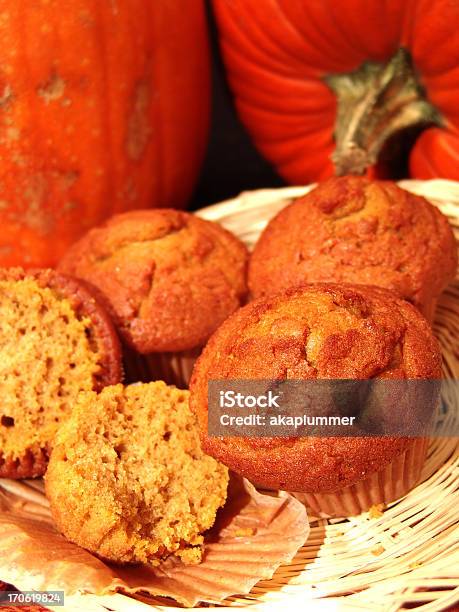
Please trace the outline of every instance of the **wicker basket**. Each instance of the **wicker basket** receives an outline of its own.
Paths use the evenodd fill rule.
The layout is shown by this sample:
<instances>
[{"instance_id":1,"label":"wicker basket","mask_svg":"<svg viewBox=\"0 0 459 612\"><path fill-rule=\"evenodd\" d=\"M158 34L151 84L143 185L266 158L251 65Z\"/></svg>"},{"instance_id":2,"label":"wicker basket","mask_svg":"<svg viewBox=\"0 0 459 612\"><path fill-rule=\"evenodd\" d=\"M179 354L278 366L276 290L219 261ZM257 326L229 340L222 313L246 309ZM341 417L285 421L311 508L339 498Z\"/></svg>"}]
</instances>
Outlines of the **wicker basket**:
<instances>
[{"instance_id":1,"label":"wicker basket","mask_svg":"<svg viewBox=\"0 0 459 612\"><path fill-rule=\"evenodd\" d=\"M228 598L223 609L246 607L267 610L303 609L320 610L366 610L386 612L409 608L431 612L448 608L459 602L459 439L445 437L436 439L431 443L420 484L408 494L382 511L378 510L347 519L326 519L310 516L311 528L310 536L289 566L281 566L270 581L259 582L248 596ZM308 192L309 186L244 193L238 198L201 210L198 215L221 223L251 246L269 219L294 198ZM457 351L459 335L459 282L447 289L439 302L434 327L443 349L445 376L459 379L459 357ZM167 611L179 610L176 603L138 597L134 599L120 594L100 597L88 595L72 598L69 609L100 610L108 609L126 612L156 609ZM459 184L444 180L427 181L402 181L401 186L428 198L449 217L459 242ZM447 411L443 414L441 426L448 433L455 415Z\"/></svg>"}]
</instances>

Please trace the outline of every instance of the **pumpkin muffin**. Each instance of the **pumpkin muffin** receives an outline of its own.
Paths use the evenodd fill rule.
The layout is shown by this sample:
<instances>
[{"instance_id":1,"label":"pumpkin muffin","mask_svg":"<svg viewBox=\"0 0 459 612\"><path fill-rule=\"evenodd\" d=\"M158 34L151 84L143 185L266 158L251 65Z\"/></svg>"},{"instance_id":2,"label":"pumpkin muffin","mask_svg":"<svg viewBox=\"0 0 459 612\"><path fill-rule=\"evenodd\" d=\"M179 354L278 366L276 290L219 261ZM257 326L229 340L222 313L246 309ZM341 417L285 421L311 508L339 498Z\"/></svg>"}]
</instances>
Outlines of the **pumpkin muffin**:
<instances>
[{"instance_id":1,"label":"pumpkin muffin","mask_svg":"<svg viewBox=\"0 0 459 612\"><path fill-rule=\"evenodd\" d=\"M213 437L208 435L208 380L291 379L436 379L441 377L441 358L438 344L427 322L413 306L385 290L375 287L314 283L273 297L258 299L236 312L213 335L196 364L191 383L191 405L198 418L203 449L235 471L264 487L307 493L307 502L315 509L344 515L357 512L375 503L388 502L404 493L417 482L425 456L427 444L425 439L393 436L365 437L305 437L287 438Z\"/></svg>"},{"instance_id":2,"label":"pumpkin muffin","mask_svg":"<svg viewBox=\"0 0 459 612\"><path fill-rule=\"evenodd\" d=\"M114 216L101 226L91 230L69 250L59 266L60 270L86 280L100 291L124 340L134 353L145 355L153 354L165 357L166 361L190 355L192 359L216 328L241 305L246 295L246 271L248 256L245 246L235 237L217 224L182 211L163 209L134 211ZM158 378L169 378L159 360L152 358L153 373Z\"/></svg>"},{"instance_id":3,"label":"pumpkin muffin","mask_svg":"<svg viewBox=\"0 0 459 612\"><path fill-rule=\"evenodd\" d=\"M254 250L249 267L249 286L254 298L276 293L307 282L344 282L377 285L391 290L417 307L428 320L432 320L437 299L445 287L455 276L457 264L457 251L453 233L445 216L427 200L402 189L392 182L372 181L363 177L348 176L330 179L320 184L309 193L285 208L272 219L262 234Z\"/></svg>"},{"instance_id":4,"label":"pumpkin muffin","mask_svg":"<svg viewBox=\"0 0 459 612\"><path fill-rule=\"evenodd\" d=\"M213 526L218 508L225 503L228 481L228 469L201 451L196 420L189 407L189 393L159 382L154 383L107 387L100 394L90 393L81 396L70 418L59 431L46 476L46 492L56 524L62 533L70 540L108 560L125 563L147 563L155 565L170 555L179 556L185 564L199 563L202 555L203 532Z\"/></svg>"},{"instance_id":5,"label":"pumpkin muffin","mask_svg":"<svg viewBox=\"0 0 459 612\"><path fill-rule=\"evenodd\" d=\"M0 389L2 401L0 408L0 477L15 478L29 478L43 475L57 428L69 415L79 392L92 390L99 391L106 385L119 382L122 376L120 347L116 333L108 316L89 288L79 281L56 273L50 270L25 271L17 269L0 269Z\"/></svg>"}]
</instances>

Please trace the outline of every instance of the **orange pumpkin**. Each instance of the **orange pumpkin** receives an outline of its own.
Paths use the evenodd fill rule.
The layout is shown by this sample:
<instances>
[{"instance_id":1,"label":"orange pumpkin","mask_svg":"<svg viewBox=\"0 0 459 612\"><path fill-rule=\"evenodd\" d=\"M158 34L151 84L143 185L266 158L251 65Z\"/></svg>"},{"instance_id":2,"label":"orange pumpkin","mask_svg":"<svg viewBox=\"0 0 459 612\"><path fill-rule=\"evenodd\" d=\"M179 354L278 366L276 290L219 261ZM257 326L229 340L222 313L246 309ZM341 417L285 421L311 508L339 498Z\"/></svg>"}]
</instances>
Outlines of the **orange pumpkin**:
<instances>
[{"instance_id":1,"label":"orange pumpkin","mask_svg":"<svg viewBox=\"0 0 459 612\"><path fill-rule=\"evenodd\" d=\"M209 114L209 69L205 14L202 0L105 0L0 0L0 265L46 266L55 264L67 246L89 228L114 212L151 206L183 207L190 194L205 148Z\"/></svg>"},{"instance_id":2,"label":"orange pumpkin","mask_svg":"<svg viewBox=\"0 0 459 612\"><path fill-rule=\"evenodd\" d=\"M394 143L403 151L418 136L408 154L410 175L422 179L441 177L459 180L459 2L455 0L227 0L213 0L228 77L240 115L260 151L274 164L281 175L292 183L306 183L339 174L367 172L371 175L385 176L394 170ZM397 174L405 168L395 167Z\"/></svg>"}]
</instances>

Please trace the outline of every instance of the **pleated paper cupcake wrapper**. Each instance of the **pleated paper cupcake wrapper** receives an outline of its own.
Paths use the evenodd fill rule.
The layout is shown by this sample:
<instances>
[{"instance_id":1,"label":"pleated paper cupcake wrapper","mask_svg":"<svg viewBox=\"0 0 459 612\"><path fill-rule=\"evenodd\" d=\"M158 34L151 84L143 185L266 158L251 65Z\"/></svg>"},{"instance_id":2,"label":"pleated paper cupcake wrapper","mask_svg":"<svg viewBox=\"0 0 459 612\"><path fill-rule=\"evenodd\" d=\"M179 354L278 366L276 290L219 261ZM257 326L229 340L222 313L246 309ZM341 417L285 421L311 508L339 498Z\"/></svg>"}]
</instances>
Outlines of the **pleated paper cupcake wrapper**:
<instances>
[{"instance_id":1,"label":"pleated paper cupcake wrapper","mask_svg":"<svg viewBox=\"0 0 459 612\"><path fill-rule=\"evenodd\" d=\"M368 510L375 505L389 503L402 497L412 489L419 482L426 457L429 442L427 438L416 439L406 451L383 469L372 474L358 483L335 492L319 493L292 493L296 498L316 513L334 517L341 517L357 515Z\"/></svg>"},{"instance_id":2,"label":"pleated paper cupcake wrapper","mask_svg":"<svg viewBox=\"0 0 459 612\"><path fill-rule=\"evenodd\" d=\"M119 591L131 594L139 593L172 598L186 606L194 606L199 602L218 603L228 596L238 594L247 594L260 579L269 579L280 565L290 561L309 536L309 528L305 506L286 493L271 496L259 493L248 481L232 476L226 506L218 512L216 524L205 536L203 561L200 565L186 566L171 557L156 568L144 565L122 566L107 563L80 547L66 540L54 527L46 498L36 481L0 480L0 578L20 590L62 590L69 596L79 591L101 595Z\"/></svg>"},{"instance_id":3,"label":"pleated paper cupcake wrapper","mask_svg":"<svg viewBox=\"0 0 459 612\"><path fill-rule=\"evenodd\" d=\"M422 313L429 323L432 325L435 317L435 314L438 302L438 299L432 299L429 303L425 305L423 310L421 310Z\"/></svg>"},{"instance_id":4,"label":"pleated paper cupcake wrapper","mask_svg":"<svg viewBox=\"0 0 459 612\"><path fill-rule=\"evenodd\" d=\"M158 380L162 380L168 384L172 384L183 389L188 388L189 381L193 370L194 364L201 352L203 347L199 347L188 351L176 352L153 353L146 355L142 355L129 349L125 351L124 364L125 373L127 382L135 382L139 381L146 382Z\"/></svg>"}]
</instances>

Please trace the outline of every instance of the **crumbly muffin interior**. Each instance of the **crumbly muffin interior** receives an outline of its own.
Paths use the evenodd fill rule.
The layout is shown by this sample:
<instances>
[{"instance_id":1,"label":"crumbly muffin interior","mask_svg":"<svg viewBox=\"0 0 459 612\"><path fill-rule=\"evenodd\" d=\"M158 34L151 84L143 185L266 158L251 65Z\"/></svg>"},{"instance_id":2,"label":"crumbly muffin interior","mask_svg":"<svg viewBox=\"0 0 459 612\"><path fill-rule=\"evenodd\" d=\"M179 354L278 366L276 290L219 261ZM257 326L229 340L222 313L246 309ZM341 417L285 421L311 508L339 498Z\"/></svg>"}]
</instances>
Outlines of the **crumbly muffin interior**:
<instances>
[{"instance_id":1,"label":"crumbly muffin interior","mask_svg":"<svg viewBox=\"0 0 459 612\"><path fill-rule=\"evenodd\" d=\"M157 382L143 385L106 387L98 396L93 393L82 396L71 417L59 433L46 478L46 487L54 517L60 529L68 538L106 558L121 562L141 562L157 565L160 559L174 553L186 563L198 563L201 559L202 533L213 525L217 509L225 503L228 480L228 469L201 451L195 418L188 406L188 392Z\"/></svg>"},{"instance_id":2,"label":"crumbly muffin interior","mask_svg":"<svg viewBox=\"0 0 459 612\"><path fill-rule=\"evenodd\" d=\"M94 378L100 370L100 357L96 347L92 345L89 335L90 319L78 317L68 300L60 297L50 288L42 287L32 277L19 280L0 280L0 388L1 394L0 417L0 453L5 457L12 459L20 458L28 450L46 448L53 439L59 423L69 415L75 396L81 391L88 391L93 388Z\"/></svg>"}]
</instances>

